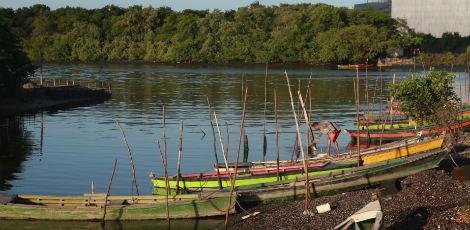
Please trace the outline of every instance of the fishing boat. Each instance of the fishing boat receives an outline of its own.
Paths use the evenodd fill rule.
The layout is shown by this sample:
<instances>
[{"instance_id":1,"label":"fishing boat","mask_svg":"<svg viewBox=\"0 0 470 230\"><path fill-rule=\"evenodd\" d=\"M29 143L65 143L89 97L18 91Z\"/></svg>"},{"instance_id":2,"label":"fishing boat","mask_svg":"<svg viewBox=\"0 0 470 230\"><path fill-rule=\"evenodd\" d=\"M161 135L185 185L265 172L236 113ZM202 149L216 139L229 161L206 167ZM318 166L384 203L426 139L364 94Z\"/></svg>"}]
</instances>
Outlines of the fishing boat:
<instances>
[{"instance_id":1,"label":"fishing boat","mask_svg":"<svg viewBox=\"0 0 470 230\"><path fill-rule=\"evenodd\" d=\"M437 167L448 152L442 149L438 149L432 151L413 155L405 158L400 158L373 165L358 167L350 171L338 171L322 178L309 178L309 192L311 196L320 196L334 194L352 190L361 189L377 185L381 183L415 174L419 172ZM305 195L305 177L299 177L293 183L285 184L261 185L255 188L241 188L237 191L238 195L237 201L242 205L252 205L282 200L293 200L302 199Z\"/></svg>"},{"instance_id":2,"label":"fishing boat","mask_svg":"<svg viewBox=\"0 0 470 230\"><path fill-rule=\"evenodd\" d=\"M381 226L382 222L383 214L379 200L374 201L369 203L361 209L352 215L333 229L337 230L379 230Z\"/></svg>"},{"instance_id":3,"label":"fishing boat","mask_svg":"<svg viewBox=\"0 0 470 230\"><path fill-rule=\"evenodd\" d=\"M360 152L361 157L365 165L377 163L381 161L388 160L395 158L404 157L413 154L428 151L439 148L441 148L444 140L444 136L439 136L435 137L428 137L426 138L414 137L377 146L373 146L365 149L361 149ZM319 156L307 159L307 163L309 171L318 170L324 168L329 164L346 167L347 166L354 166L358 163L356 159L357 157L356 153L354 153L356 145L354 148L350 148L351 151L330 157L325 154L319 154ZM239 163L237 170L239 173L260 172L276 172L277 168L277 161L259 161L257 162L251 162ZM288 160L279 161L279 170L282 172L289 171L291 172L295 171L302 172L304 166L301 160L292 161ZM218 164L219 170L225 172L227 166L230 172L234 172L235 163L229 163L228 165L222 164Z\"/></svg>"},{"instance_id":4,"label":"fishing boat","mask_svg":"<svg viewBox=\"0 0 470 230\"><path fill-rule=\"evenodd\" d=\"M470 131L470 119L465 119L467 120L462 120L445 127L439 126L418 126L414 127L402 128L378 129L371 129L349 130L344 131L350 136L352 141L356 141L358 136L360 138L360 142L367 143L376 142L380 140L387 141L399 140L400 139L418 136L426 136L438 134L445 132L452 132L456 130Z\"/></svg>"},{"instance_id":5,"label":"fishing boat","mask_svg":"<svg viewBox=\"0 0 470 230\"><path fill-rule=\"evenodd\" d=\"M387 130L394 129L413 128L415 129L420 128L416 122L410 119L408 119L401 117L395 116L394 118L387 120L360 120L358 128L361 130L383 130L381 129ZM470 120L470 110L464 110L466 111L459 112L457 116L457 120L460 121ZM423 126L426 127L426 125Z\"/></svg>"},{"instance_id":6,"label":"fishing boat","mask_svg":"<svg viewBox=\"0 0 470 230\"><path fill-rule=\"evenodd\" d=\"M41 195L0 195L0 215L0 219L54 220L80 220L87 221L102 220L104 215L105 194L86 194L82 196L63 196ZM229 213L235 213L235 206L236 194L233 195L232 202L229 207L229 193L225 192L214 192L210 193L188 194L175 195L169 196L169 217L173 219L194 218L201 218L225 215L227 208L230 208ZM107 196L107 202L105 220L143 220L166 219L166 200L165 196L150 196Z\"/></svg>"},{"instance_id":7,"label":"fishing boat","mask_svg":"<svg viewBox=\"0 0 470 230\"><path fill-rule=\"evenodd\" d=\"M337 68L340 70L347 70L362 69L374 67L374 65L372 64L340 64L342 65L337 65Z\"/></svg>"},{"instance_id":8,"label":"fishing boat","mask_svg":"<svg viewBox=\"0 0 470 230\"><path fill-rule=\"evenodd\" d=\"M420 153L440 149L445 138L441 136L434 138L430 138L423 140L416 138L369 149L361 152L361 161L362 165L371 167L378 166L382 163L391 160L410 156ZM231 183L231 175L236 172L230 171L222 173L213 172L185 174L178 176L173 176L168 178L169 187L173 191L180 189L187 192L195 192L215 190L230 187ZM304 175L302 166L296 169L288 170L283 168L278 171L277 168L254 169L246 171L238 171L237 178L235 182L235 188L259 186L275 183L289 183ZM338 172L344 173L356 170L359 164L357 155L349 154L344 154L336 159L330 158L330 162L323 167L308 171L308 176L314 178L322 178ZM166 192L165 185L165 177L160 177L152 176L151 180L154 187L153 194L162 194ZM325 162L325 158L321 157L317 159Z\"/></svg>"}]
</instances>

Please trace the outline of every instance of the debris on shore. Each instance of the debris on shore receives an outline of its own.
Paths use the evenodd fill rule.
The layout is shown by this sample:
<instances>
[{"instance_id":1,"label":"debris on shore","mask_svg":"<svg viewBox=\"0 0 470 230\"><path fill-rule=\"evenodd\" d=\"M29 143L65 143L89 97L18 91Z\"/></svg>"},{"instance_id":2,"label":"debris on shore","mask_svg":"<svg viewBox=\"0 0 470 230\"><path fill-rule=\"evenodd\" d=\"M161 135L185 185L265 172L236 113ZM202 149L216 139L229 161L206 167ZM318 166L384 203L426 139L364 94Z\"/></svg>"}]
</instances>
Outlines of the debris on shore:
<instances>
[{"instance_id":1,"label":"debris on shore","mask_svg":"<svg viewBox=\"0 0 470 230\"><path fill-rule=\"evenodd\" d=\"M361 190L311 199L309 206L312 211L318 204L332 203L336 206L329 212L307 216L302 214L304 204L303 200L263 205L254 207L231 217L231 229L332 229L337 225L368 203L375 199L375 194L379 195L383 213L382 228L387 229L464 229L470 227L470 182L453 179L452 169L454 164L451 159L445 159L439 168L422 172L396 181L392 181L391 184L365 190ZM461 166L470 167L470 150L464 150L455 161ZM243 221L240 217L255 212L262 213ZM469 139L467 134L464 138Z\"/></svg>"}]
</instances>

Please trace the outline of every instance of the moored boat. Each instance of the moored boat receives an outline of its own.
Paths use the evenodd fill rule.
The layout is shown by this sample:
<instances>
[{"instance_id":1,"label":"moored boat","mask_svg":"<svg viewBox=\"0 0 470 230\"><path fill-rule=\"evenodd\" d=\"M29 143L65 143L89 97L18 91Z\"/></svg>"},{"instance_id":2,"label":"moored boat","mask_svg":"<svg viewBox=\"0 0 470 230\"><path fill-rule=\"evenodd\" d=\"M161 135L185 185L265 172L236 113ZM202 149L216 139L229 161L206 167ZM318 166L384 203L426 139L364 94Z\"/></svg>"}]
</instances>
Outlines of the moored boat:
<instances>
[{"instance_id":1,"label":"moored boat","mask_svg":"<svg viewBox=\"0 0 470 230\"><path fill-rule=\"evenodd\" d=\"M334 194L357 189L361 189L377 185L386 181L394 180L400 178L415 174L419 172L437 167L447 153L447 150L438 149L428 152L414 155L404 158L395 159L371 166L363 166L351 171L342 173L336 173L323 178L312 178L309 182L310 187L309 192L311 196L320 196ZM247 204L251 205L263 203L268 203L280 200L293 200L302 199L305 195L305 178L298 178L296 182L280 185L260 186L255 189L247 188L242 188L237 191L239 195L237 200L242 205Z\"/></svg>"},{"instance_id":2,"label":"moored boat","mask_svg":"<svg viewBox=\"0 0 470 230\"><path fill-rule=\"evenodd\" d=\"M17 219L40 220L80 220L87 221L102 220L104 214L105 194L87 194L82 196L61 196L39 195L15 195L7 196L3 195L4 201L0 203L0 219ZM232 202L229 207L229 193L225 192L215 192L211 193L189 194L174 195L169 197L169 214L171 219L196 218L200 218L225 215L227 208L231 207L229 213L235 213L235 206L236 194L233 195ZM105 220L141 220L166 219L166 200L165 196L151 196L108 196L106 211Z\"/></svg>"},{"instance_id":3,"label":"moored boat","mask_svg":"<svg viewBox=\"0 0 470 230\"><path fill-rule=\"evenodd\" d=\"M411 137L420 136L426 136L438 134L445 132L453 131L457 130L470 131L470 119L465 119L467 120L462 120L445 127L441 126L423 126L414 128L400 128L386 129L382 130L380 129L370 130L366 129L356 130L344 130L350 137L355 142L358 136L360 139L361 143L367 143L379 141L379 140L388 141L398 140Z\"/></svg>"},{"instance_id":4,"label":"moored boat","mask_svg":"<svg viewBox=\"0 0 470 230\"><path fill-rule=\"evenodd\" d=\"M430 138L423 140L416 138L369 149L361 152L361 159L363 167L377 167L388 161L398 159L433 150L440 149L445 137L438 137L436 138ZM179 188L187 192L193 192L214 190L231 186L230 175L235 172L231 172L217 175L217 172L185 174L179 176L179 182L176 176L168 178L170 190L175 190ZM261 185L289 183L296 180L304 175L302 166L299 170L286 171L288 170L279 171L275 168L259 169L246 172L239 172L235 185L236 188L249 187L257 187ZM324 167L316 170L310 170L308 174L312 178L322 178L339 172L345 173L364 168L357 167L358 163L358 159L357 155L351 154L342 154L344 155L335 159L329 157L330 163ZM166 192L165 187L165 178L161 177L153 177L151 179L154 187L153 194L162 194ZM324 161L321 157L319 160Z\"/></svg>"},{"instance_id":5,"label":"moored boat","mask_svg":"<svg viewBox=\"0 0 470 230\"><path fill-rule=\"evenodd\" d=\"M378 146L373 146L365 149L361 149L360 153L364 165L377 163L381 161L408 156L417 153L433 150L441 147L444 140L444 136L433 137L423 138L415 137L389 143ZM320 169L331 163L334 164L343 163L348 160L357 164L354 146L349 152L344 153L330 157L324 154L318 157L309 158L307 162L309 170ZM263 162L253 162L239 163L237 170L242 173L257 172L276 172L277 168L276 161L269 161ZM281 172L284 172L286 168L290 171L296 170L300 173L303 169L303 162L300 160L293 161L285 160L279 162L279 168ZM233 172L236 163L228 163L229 171ZM219 170L225 171L226 164L218 164Z\"/></svg>"},{"instance_id":6,"label":"moored boat","mask_svg":"<svg viewBox=\"0 0 470 230\"><path fill-rule=\"evenodd\" d=\"M341 70L347 70L362 69L374 67L374 65L372 64L339 64L341 65L337 65L337 68Z\"/></svg>"}]
</instances>

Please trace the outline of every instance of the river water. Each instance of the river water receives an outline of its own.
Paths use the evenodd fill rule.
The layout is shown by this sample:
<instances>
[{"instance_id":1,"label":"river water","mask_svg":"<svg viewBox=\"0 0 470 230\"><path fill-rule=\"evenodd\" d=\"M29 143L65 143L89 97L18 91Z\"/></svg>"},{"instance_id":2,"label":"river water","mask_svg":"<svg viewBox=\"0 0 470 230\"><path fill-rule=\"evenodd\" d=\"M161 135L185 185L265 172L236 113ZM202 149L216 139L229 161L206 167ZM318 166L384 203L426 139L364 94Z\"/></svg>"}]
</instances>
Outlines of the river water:
<instances>
[{"instance_id":1,"label":"river water","mask_svg":"<svg viewBox=\"0 0 470 230\"><path fill-rule=\"evenodd\" d=\"M141 194L151 194L151 184L148 176L151 171L162 176L162 166L155 139L162 139L162 107L165 106L167 121L167 149L170 174L175 174L178 148L180 119L184 122L182 159L181 168L183 173L210 171L214 162L213 141L208 115L207 96L216 112L223 138L226 146L226 122L229 129L229 160L233 161L235 157L241 115L242 81L248 86L248 97L246 117L246 132L249 142L249 161L262 160L262 144L265 91L265 66L213 66L127 65L49 65L44 67L44 77L54 79L110 81L113 94L112 99L97 105L25 115L0 120L0 191L6 193L51 194L78 195L91 192L91 182L95 183L95 192L104 192L112 169L113 158L118 159L117 171L111 190L112 195L123 195L132 193L129 161L127 152L121 141L121 135L113 120L118 119L125 132L134 156L137 180ZM279 104L280 146L280 159L290 159L295 136L295 123L293 118L284 70L289 74L294 94L300 82L301 91L305 93L310 77L312 89L312 120L333 120L343 129L353 128L355 117L353 82L356 71L315 69L305 66L277 66L268 69L266 122L267 144L267 159L275 159L274 110L274 89L277 93ZM410 74L410 69L380 71L368 71L369 105L370 110L383 108L389 92L380 90L381 80L384 89L392 80L394 73L398 79ZM368 107L365 102L365 73L361 70L361 111L366 111ZM456 80L458 93L468 92L460 87L468 84L464 72L459 72ZM339 138L340 148L346 152L350 138L343 132ZM318 145L318 149L324 149L326 140L324 136ZM218 155L221 160L220 145L217 141Z\"/></svg>"}]
</instances>

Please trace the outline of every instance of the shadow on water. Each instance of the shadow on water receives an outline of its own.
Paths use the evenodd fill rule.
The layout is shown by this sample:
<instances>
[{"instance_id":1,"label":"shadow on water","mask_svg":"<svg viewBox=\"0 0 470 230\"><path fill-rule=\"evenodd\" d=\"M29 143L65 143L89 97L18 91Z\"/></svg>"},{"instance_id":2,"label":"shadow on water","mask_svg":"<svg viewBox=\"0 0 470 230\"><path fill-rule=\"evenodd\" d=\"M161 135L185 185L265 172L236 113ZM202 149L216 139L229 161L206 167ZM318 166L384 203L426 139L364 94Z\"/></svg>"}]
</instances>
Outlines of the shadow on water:
<instances>
[{"instance_id":1,"label":"shadow on water","mask_svg":"<svg viewBox=\"0 0 470 230\"><path fill-rule=\"evenodd\" d=\"M22 117L10 117L6 118L0 118L0 191L4 191L9 189L13 186L9 182L16 179L15 174L22 172L22 163L26 160L32 145L29 133L25 130Z\"/></svg>"},{"instance_id":2,"label":"shadow on water","mask_svg":"<svg viewBox=\"0 0 470 230\"><path fill-rule=\"evenodd\" d=\"M100 222L65 221L29 221L7 220L2 220L2 225L1 229L6 230L33 230L31 229L46 230L96 230L100 229L103 230L150 230L158 229L163 230L168 228L166 220L150 221L110 221L103 224ZM204 219L200 220L171 220L171 229L186 230L184 229L193 230L203 230L224 229L224 220L218 219Z\"/></svg>"}]
</instances>

